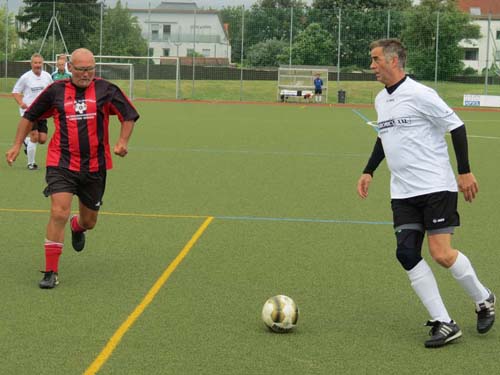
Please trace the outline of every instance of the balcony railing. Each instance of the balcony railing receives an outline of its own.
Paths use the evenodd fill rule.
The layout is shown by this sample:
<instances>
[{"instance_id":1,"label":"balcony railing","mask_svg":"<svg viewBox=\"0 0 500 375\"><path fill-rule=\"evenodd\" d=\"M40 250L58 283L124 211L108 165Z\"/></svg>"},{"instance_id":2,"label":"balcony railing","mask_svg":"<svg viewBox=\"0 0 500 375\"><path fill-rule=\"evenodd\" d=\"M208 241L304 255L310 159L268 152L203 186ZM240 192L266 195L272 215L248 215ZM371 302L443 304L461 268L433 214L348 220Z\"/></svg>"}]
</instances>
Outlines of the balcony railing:
<instances>
[{"instance_id":1,"label":"balcony railing","mask_svg":"<svg viewBox=\"0 0 500 375\"><path fill-rule=\"evenodd\" d=\"M153 34L150 39L150 41L159 42L184 43L221 43L221 35L205 35L201 34L193 36L193 34L173 34L155 35Z\"/></svg>"}]
</instances>

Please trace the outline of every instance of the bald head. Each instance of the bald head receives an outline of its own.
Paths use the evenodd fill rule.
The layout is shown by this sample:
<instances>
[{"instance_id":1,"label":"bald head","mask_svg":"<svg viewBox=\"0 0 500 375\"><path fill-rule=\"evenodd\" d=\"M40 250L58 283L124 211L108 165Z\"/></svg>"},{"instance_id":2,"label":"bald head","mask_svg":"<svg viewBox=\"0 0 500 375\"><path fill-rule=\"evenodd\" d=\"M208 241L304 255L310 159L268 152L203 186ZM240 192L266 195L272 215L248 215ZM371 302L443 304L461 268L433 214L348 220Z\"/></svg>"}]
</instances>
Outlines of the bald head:
<instances>
[{"instance_id":1,"label":"bald head","mask_svg":"<svg viewBox=\"0 0 500 375\"><path fill-rule=\"evenodd\" d=\"M95 61L93 53L89 50L84 48L79 48L74 51L71 55L71 59L68 67L72 74L72 81L77 87L84 88L88 87L92 81L95 75Z\"/></svg>"}]
</instances>

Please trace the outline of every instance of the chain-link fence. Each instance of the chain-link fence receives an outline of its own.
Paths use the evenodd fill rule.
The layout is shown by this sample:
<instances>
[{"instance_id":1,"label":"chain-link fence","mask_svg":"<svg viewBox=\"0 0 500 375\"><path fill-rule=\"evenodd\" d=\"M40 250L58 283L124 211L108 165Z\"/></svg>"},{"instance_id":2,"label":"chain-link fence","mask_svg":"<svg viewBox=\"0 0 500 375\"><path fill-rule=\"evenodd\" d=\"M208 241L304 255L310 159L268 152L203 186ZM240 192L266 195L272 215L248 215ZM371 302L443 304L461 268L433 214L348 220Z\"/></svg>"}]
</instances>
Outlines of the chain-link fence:
<instances>
[{"instance_id":1,"label":"chain-link fence","mask_svg":"<svg viewBox=\"0 0 500 375\"><path fill-rule=\"evenodd\" d=\"M122 5L107 6L102 3L92 4L61 2L44 2L14 10L9 8L9 0L1 0L0 5L0 31L3 35L0 67L3 76L1 91L10 92L15 80L30 67L28 61L32 53L39 52L51 63L59 53L69 53L76 48L85 47L93 51L98 62L133 64L133 69L109 65L97 73L128 88L133 79L133 96L148 98L271 101L276 100L278 90L278 71L280 66L320 66L327 69L331 101L336 101L337 91L346 91L350 103L370 103L380 88L370 70L369 45L375 39L391 37L400 38L408 48L407 72L419 80L424 81L446 95L448 90L459 98L463 93L500 94L500 14L472 18L461 12L427 12L416 7L406 11L384 10L359 11L338 9L317 9L310 7L265 9L258 7L228 7L217 10L197 8L191 5L169 4L139 9L128 9ZM305 83L312 86L312 78ZM50 63L46 69L54 69Z\"/></svg>"}]
</instances>

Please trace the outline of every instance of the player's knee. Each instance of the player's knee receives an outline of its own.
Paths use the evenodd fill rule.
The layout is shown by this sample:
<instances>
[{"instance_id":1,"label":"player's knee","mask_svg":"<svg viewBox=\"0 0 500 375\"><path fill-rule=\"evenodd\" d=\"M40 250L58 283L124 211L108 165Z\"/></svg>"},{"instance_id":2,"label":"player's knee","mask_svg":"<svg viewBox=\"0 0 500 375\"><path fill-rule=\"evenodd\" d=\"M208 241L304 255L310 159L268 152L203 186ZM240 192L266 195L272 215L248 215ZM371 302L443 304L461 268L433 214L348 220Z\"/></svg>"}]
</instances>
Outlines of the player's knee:
<instances>
[{"instance_id":1,"label":"player's knee","mask_svg":"<svg viewBox=\"0 0 500 375\"><path fill-rule=\"evenodd\" d=\"M396 232L397 246L396 252L396 256L398 260L405 270L409 271L413 268L422 260L421 253L421 249L424 237L424 233L417 230L409 229L403 229Z\"/></svg>"}]
</instances>

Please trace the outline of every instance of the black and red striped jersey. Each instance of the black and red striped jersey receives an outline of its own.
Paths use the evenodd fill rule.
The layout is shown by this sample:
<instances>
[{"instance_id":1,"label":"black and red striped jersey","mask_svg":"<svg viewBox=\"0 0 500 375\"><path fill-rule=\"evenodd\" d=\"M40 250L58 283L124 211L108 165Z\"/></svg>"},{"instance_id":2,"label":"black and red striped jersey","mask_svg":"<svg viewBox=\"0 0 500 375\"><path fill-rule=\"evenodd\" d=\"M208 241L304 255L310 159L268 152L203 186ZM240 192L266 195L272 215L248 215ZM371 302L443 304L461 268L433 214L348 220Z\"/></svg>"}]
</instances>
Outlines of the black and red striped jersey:
<instances>
[{"instance_id":1,"label":"black and red striped jersey","mask_svg":"<svg viewBox=\"0 0 500 375\"><path fill-rule=\"evenodd\" d=\"M94 172L113 168L109 142L109 115L117 115L120 121L137 121L139 115L135 108L124 93L115 85L103 79L95 78L87 88L80 88L76 86L68 79L54 82L41 93L24 114L25 118L32 121L50 117L54 119L55 129L49 144L46 165L53 167L58 167L80 172Z\"/></svg>"}]
</instances>

